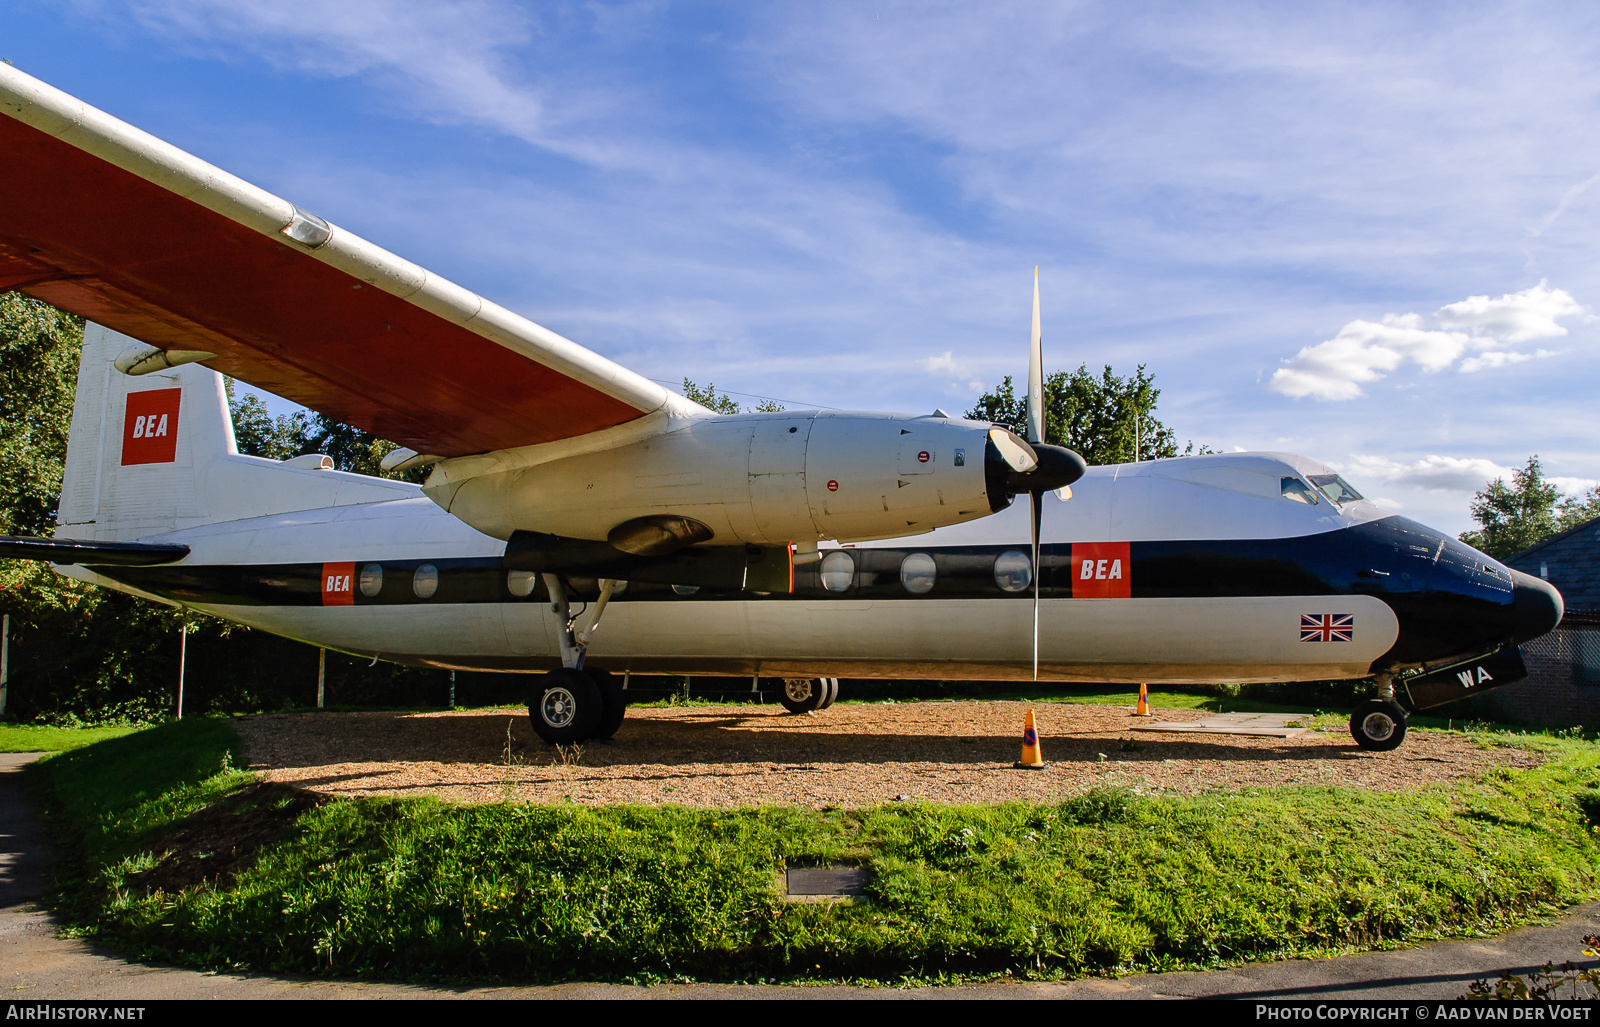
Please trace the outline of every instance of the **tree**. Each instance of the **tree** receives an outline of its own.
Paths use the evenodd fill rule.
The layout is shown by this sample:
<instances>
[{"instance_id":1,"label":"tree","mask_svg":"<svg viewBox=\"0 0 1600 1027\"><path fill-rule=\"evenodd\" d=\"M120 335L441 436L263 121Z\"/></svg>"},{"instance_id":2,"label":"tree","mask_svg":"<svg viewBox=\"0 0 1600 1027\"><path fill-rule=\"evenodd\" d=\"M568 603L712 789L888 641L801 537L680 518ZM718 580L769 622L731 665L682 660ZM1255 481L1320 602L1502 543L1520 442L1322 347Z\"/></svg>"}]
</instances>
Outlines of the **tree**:
<instances>
[{"instance_id":1,"label":"tree","mask_svg":"<svg viewBox=\"0 0 1600 1027\"><path fill-rule=\"evenodd\" d=\"M83 328L83 320L17 293L0 294L0 534L48 535L53 533L71 417Z\"/></svg>"},{"instance_id":2,"label":"tree","mask_svg":"<svg viewBox=\"0 0 1600 1027\"><path fill-rule=\"evenodd\" d=\"M322 453L330 457L336 469L372 476L420 482L428 476L429 468L420 467L401 472L383 471L380 466L381 459L396 448L396 444L318 413L299 410L273 417L262 400L253 394L237 394L230 379L226 383L237 445L241 453L281 460L305 454Z\"/></svg>"},{"instance_id":3,"label":"tree","mask_svg":"<svg viewBox=\"0 0 1600 1027\"><path fill-rule=\"evenodd\" d=\"M1161 391L1153 387L1153 377L1141 363L1133 376L1119 378L1107 364L1099 375L1089 373L1085 364L1070 373L1059 369L1044 379L1044 442L1074 449L1092 466L1133 460L1179 456L1173 432L1153 415ZM1017 396L1012 376L1007 376L997 388L983 394L965 417L1008 426L1022 434L1026 423L1026 396ZM1192 441L1183 451L1185 455L1195 452ZM1203 445L1198 453L1212 452Z\"/></svg>"},{"instance_id":4,"label":"tree","mask_svg":"<svg viewBox=\"0 0 1600 1027\"><path fill-rule=\"evenodd\" d=\"M685 397L718 413L729 414L736 414L744 412L740 404L726 394L717 394L714 384L710 383L703 390L686 376L682 381ZM785 411L786 407L772 399L764 399L752 408L752 412L772 413Z\"/></svg>"},{"instance_id":5,"label":"tree","mask_svg":"<svg viewBox=\"0 0 1600 1027\"><path fill-rule=\"evenodd\" d=\"M1501 478L1497 478L1476 494L1469 510L1481 528L1463 533L1460 537L1462 541L1497 559L1505 559L1549 538L1563 530L1563 517L1572 517L1575 524L1583 519L1578 512L1583 508L1571 499L1558 511L1559 487L1545 480L1538 455L1532 455L1523 469L1514 471L1510 486Z\"/></svg>"},{"instance_id":6,"label":"tree","mask_svg":"<svg viewBox=\"0 0 1600 1027\"><path fill-rule=\"evenodd\" d=\"M1600 485L1589 489L1582 497L1568 497L1557 507L1557 523L1559 531L1565 531L1600 516Z\"/></svg>"}]
</instances>

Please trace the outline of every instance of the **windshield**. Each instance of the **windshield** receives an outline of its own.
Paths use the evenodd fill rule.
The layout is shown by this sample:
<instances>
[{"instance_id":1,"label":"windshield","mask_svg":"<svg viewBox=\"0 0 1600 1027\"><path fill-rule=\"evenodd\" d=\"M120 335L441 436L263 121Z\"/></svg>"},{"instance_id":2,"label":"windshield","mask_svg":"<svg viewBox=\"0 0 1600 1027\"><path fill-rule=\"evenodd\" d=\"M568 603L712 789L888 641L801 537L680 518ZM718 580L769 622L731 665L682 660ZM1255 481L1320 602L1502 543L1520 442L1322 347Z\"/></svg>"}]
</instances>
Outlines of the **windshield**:
<instances>
[{"instance_id":1,"label":"windshield","mask_svg":"<svg viewBox=\"0 0 1600 1027\"><path fill-rule=\"evenodd\" d=\"M1284 476L1281 480L1281 495L1286 498L1312 506L1318 505L1319 501L1315 493L1296 477Z\"/></svg>"},{"instance_id":2,"label":"windshield","mask_svg":"<svg viewBox=\"0 0 1600 1027\"><path fill-rule=\"evenodd\" d=\"M1363 499L1362 495L1337 474L1309 475L1309 480L1331 501L1340 506Z\"/></svg>"}]
</instances>

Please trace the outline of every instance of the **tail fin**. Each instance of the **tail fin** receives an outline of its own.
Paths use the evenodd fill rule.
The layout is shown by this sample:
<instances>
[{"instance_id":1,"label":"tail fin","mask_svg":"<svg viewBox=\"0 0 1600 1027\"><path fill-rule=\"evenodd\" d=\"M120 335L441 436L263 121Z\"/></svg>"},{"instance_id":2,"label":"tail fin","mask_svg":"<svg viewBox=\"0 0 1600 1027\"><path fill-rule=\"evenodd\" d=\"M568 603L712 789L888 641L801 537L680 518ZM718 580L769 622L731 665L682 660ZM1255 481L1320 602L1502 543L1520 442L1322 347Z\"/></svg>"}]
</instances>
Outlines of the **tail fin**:
<instances>
[{"instance_id":1,"label":"tail fin","mask_svg":"<svg viewBox=\"0 0 1600 1027\"><path fill-rule=\"evenodd\" d=\"M377 501L419 493L414 485L238 455L223 376L195 362L138 376L125 375L113 366L117 355L141 342L91 322L85 328L57 527L60 537L96 541L130 541L204 524L282 512Z\"/></svg>"},{"instance_id":2,"label":"tail fin","mask_svg":"<svg viewBox=\"0 0 1600 1027\"><path fill-rule=\"evenodd\" d=\"M166 532L206 521L199 481L200 471L215 458L237 453L222 376L196 363L136 377L123 374L112 366L117 355L140 342L93 323L86 323L58 517L58 533L64 537L110 541L128 540Z\"/></svg>"}]
</instances>

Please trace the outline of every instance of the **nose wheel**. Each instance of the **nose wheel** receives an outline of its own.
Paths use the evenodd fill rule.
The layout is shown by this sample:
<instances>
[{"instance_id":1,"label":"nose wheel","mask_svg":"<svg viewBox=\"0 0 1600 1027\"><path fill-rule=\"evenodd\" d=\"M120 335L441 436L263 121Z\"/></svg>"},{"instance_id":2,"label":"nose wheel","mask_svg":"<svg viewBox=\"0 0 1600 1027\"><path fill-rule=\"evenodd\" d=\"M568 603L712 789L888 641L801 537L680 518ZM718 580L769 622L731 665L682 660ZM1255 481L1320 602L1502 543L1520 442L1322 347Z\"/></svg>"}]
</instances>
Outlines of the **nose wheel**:
<instances>
[{"instance_id":1,"label":"nose wheel","mask_svg":"<svg viewBox=\"0 0 1600 1027\"><path fill-rule=\"evenodd\" d=\"M1404 740L1407 728L1407 716L1405 711L1396 701L1381 699L1372 699L1359 704L1352 715L1350 723L1351 732L1359 747L1371 751L1389 751L1398 747Z\"/></svg>"}]
</instances>

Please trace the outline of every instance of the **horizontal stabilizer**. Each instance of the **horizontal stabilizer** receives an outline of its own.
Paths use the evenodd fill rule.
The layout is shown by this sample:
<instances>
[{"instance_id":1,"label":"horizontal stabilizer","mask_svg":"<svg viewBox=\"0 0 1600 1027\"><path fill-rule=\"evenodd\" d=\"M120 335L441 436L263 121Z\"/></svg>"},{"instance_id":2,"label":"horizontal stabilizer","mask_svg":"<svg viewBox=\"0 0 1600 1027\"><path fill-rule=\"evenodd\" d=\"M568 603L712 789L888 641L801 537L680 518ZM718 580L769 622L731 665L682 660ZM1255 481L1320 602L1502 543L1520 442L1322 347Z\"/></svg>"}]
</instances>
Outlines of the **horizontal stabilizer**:
<instances>
[{"instance_id":1,"label":"horizontal stabilizer","mask_svg":"<svg viewBox=\"0 0 1600 1027\"><path fill-rule=\"evenodd\" d=\"M131 542L107 542L35 537L0 536L0 558L48 561L52 563L117 566L148 566L176 562L189 554L190 547L178 544L147 544Z\"/></svg>"}]
</instances>

